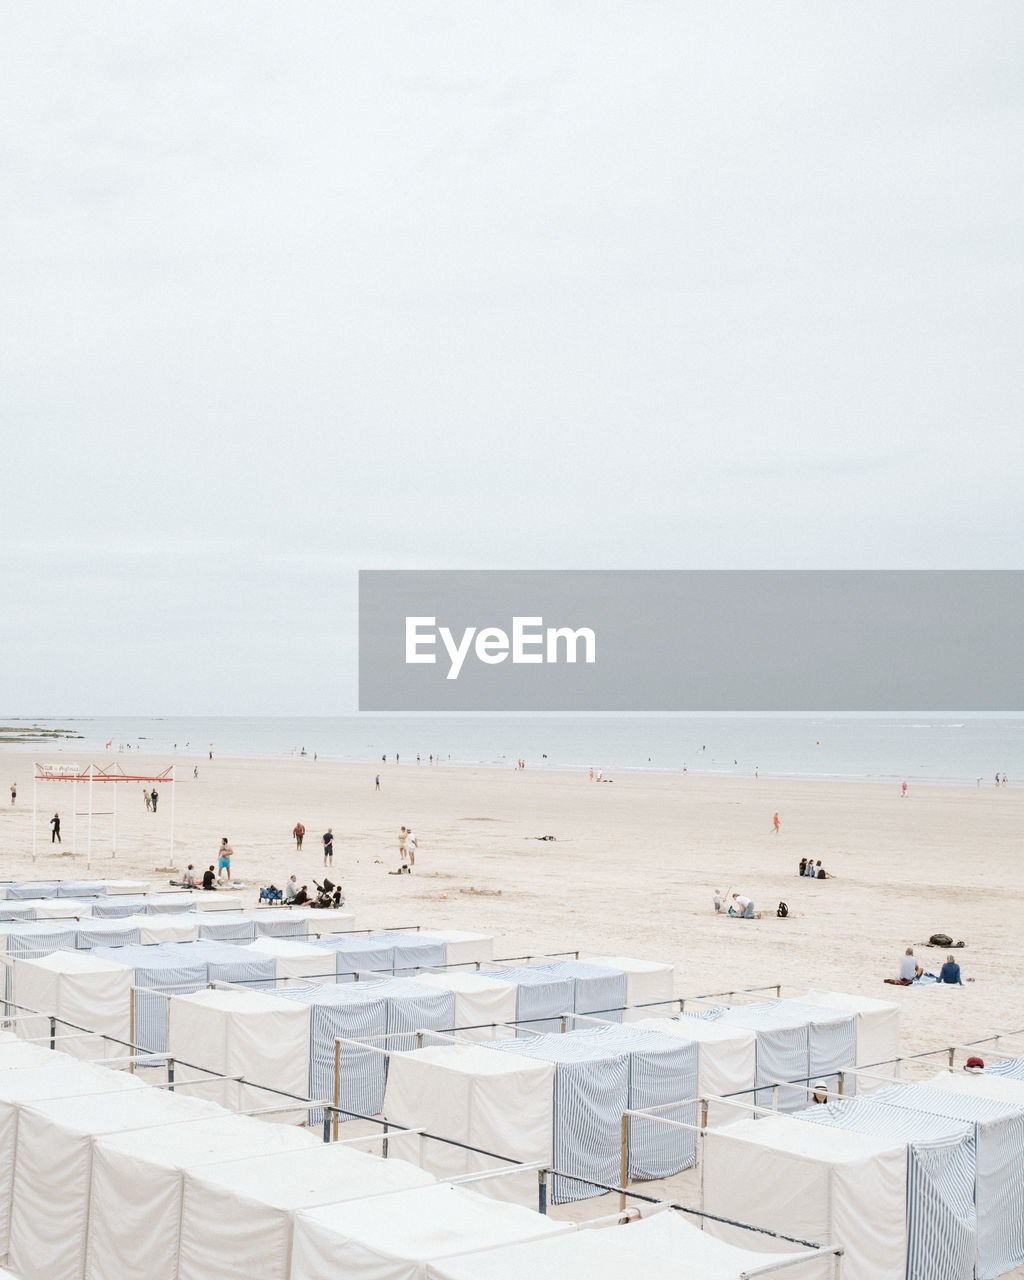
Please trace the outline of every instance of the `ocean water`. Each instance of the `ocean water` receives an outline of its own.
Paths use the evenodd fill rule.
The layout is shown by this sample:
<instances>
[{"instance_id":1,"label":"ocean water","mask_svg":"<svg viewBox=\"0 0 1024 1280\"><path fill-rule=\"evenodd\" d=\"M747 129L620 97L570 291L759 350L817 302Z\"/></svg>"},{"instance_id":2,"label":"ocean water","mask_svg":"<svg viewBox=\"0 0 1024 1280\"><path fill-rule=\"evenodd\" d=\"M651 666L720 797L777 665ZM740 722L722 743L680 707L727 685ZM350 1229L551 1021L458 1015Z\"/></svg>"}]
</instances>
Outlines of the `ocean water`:
<instances>
[{"instance_id":1,"label":"ocean water","mask_svg":"<svg viewBox=\"0 0 1024 1280\"><path fill-rule=\"evenodd\" d=\"M1024 717L935 712L928 715L616 715L424 716L367 715L332 718L89 717L58 720L7 720L10 729L29 725L69 731L78 737L40 742L36 758L70 760L78 754L122 759L139 750L180 760L206 757L210 749L218 756L281 759L334 760L394 765L430 767L430 757L447 765L512 768L521 757L529 768L675 772L738 777L761 776L931 782L993 785L996 772L1008 775L1010 786L1024 777Z\"/></svg>"}]
</instances>

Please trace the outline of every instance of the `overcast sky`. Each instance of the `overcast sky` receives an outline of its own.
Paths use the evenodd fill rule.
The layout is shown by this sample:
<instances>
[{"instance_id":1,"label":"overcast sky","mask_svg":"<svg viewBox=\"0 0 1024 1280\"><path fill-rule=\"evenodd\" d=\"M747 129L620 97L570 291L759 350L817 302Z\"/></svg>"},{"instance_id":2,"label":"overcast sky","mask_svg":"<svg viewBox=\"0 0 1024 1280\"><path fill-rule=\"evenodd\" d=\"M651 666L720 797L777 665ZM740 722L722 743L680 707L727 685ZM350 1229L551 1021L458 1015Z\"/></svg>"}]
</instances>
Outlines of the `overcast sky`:
<instances>
[{"instance_id":1,"label":"overcast sky","mask_svg":"<svg viewBox=\"0 0 1024 1280\"><path fill-rule=\"evenodd\" d=\"M720 3L491 0L29 4L3 0L0 51L0 411L3 423L0 714L339 714L355 709L355 571L359 568L1022 568L1023 25L1019 3Z\"/></svg>"}]
</instances>

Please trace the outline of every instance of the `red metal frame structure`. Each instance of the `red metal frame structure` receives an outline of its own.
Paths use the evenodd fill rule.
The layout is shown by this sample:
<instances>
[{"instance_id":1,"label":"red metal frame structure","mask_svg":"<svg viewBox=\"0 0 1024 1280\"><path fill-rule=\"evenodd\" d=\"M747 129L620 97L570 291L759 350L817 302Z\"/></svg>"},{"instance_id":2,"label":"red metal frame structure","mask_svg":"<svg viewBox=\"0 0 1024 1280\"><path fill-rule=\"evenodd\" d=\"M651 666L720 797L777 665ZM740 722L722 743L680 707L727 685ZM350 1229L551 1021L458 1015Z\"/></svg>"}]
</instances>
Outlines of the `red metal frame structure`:
<instances>
[{"instance_id":1,"label":"red metal frame structure","mask_svg":"<svg viewBox=\"0 0 1024 1280\"><path fill-rule=\"evenodd\" d=\"M171 865L174 857L175 766L171 765L156 774L126 773L120 764L113 763L105 767L91 764L84 766L69 762L47 763L35 762L33 782L33 834L32 857L35 863L37 856L37 795L39 782L69 782L73 784L71 853L77 853L77 787L79 782L88 784L87 835L87 867L91 867L92 833L92 819L96 815L93 809L93 783L114 783L113 796L113 807L109 814L113 817L111 857L116 857L117 830L117 783L170 783L170 843Z\"/></svg>"}]
</instances>

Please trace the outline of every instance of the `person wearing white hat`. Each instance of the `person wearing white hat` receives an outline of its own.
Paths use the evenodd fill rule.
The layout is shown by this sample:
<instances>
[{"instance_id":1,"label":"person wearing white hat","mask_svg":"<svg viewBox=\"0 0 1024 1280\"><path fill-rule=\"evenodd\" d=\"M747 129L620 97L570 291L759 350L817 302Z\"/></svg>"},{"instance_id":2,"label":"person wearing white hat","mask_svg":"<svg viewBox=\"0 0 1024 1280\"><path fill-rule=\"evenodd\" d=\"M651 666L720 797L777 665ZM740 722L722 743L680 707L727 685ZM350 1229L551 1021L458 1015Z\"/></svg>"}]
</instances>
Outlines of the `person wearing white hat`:
<instances>
[{"instance_id":1,"label":"person wearing white hat","mask_svg":"<svg viewBox=\"0 0 1024 1280\"><path fill-rule=\"evenodd\" d=\"M813 1082L812 1089L811 1102L815 1104L824 1104L828 1102L828 1090L827 1081L820 1079Z\"/></svg>"}]
</instances>

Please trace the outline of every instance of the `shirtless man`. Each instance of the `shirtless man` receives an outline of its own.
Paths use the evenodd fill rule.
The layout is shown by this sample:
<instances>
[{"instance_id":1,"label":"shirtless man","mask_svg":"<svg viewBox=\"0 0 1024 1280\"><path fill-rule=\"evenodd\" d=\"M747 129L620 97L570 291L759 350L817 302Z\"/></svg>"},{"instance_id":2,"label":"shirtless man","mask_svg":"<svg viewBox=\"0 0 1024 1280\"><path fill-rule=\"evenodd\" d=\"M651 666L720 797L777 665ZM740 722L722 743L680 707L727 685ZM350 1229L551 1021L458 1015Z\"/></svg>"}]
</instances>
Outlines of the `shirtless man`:
<instances>
[{"instance_id":1,"label":"shirtless man","mask_svg":"<svg viewBox=\"0 0 1024 1280\"><path fill-rule=\"evenodd\" d=\"M400 830L399 837L400 871L404 871L407 865L408 861L407 843L408 835L407 828L403 825Z\"/></svg>"}]
</instances>

